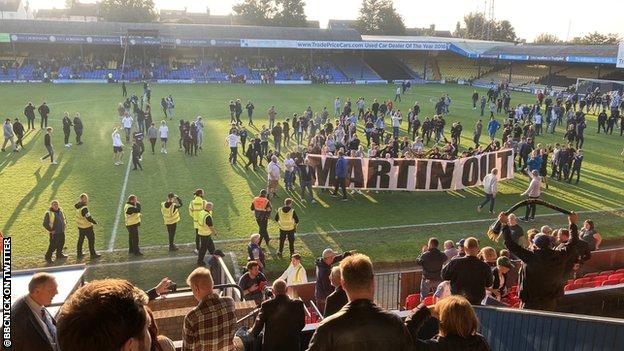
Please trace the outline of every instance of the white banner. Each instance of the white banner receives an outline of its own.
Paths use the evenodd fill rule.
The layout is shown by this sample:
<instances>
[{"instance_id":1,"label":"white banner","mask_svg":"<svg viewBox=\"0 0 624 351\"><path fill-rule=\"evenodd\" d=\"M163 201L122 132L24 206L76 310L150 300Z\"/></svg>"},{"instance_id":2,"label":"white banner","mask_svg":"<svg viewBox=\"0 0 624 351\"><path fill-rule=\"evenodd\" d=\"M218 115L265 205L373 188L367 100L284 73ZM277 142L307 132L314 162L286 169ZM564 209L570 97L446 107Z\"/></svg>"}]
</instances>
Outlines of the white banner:
<instances>
[{"instance_id":1,"label":"white banner","mask_svg":"<svg viewBox=\"0 0 624 351\"><path fill-rule=\"evenodd\" d=\"M355 189L378 190L436 191L459 190L469 187L480 186L484 177L494 168L499 168L498 180L512 179L514 175L513 149L506 149L498 151L450 161L444 160L398 158L394 159L378 158L356 158L346 157L348 173L347 182L348 187L352 185ZM307 157L316 170L316 178L315 187L326 188L333 188L335 183L335 166L338 158L309 154Z\"/></svg>"},{"instance_id":2,"label":"white banner","mask_svg":"<svg viewBox=\"0 0 624 351\"><path fill-rule=\"evenodd\" d=\"M439 51L448 50L450 44L442 42L424 42L402 41L324 41L302 40L278 40L256 39L241 39L241 47L264 48L282 48L305 49L351 50L416 50Z\"/></svg>"},{"instance_id":3,"label":"white banner","mask_svg":"<svg viewBox=\"0 0 624 351\"><path fill-rule=\"evenodd\" d=\"M624 68L624 41L619 44L619 46L618 55L616 65L616 67L620 68Z\"/></svg>"}]
</instances>

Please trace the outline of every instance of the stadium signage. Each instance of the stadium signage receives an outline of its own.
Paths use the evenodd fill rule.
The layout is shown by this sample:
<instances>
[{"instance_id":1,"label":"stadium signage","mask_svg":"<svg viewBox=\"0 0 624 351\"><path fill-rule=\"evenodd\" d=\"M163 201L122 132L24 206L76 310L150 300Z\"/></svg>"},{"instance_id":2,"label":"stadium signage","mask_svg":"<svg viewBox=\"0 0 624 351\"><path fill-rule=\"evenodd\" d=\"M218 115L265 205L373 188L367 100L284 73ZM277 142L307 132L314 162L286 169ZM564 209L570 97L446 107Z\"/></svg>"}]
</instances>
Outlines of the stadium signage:
<instances>
[{"instance_id":1,"label":"stadium signage","mask_svg":"<svg viewBox=\"0 0 624 351\"><path fill-rule=\"evenodd\" d=\"M347 157L348 167L348 182L356 189L382 190L421 191L440 191L457 190L482 185L482 180L495 167L499 169L499 180L513 179L514 173L513 150L508 149L484 154L450 161L427 159L391 158L355 158ZM319 155L308 155L309 162L316 168L316 178L315 187L326 188L332 188L335 183L335 165L338 157Z\"/></svg>"},{"instance_id":2,"label":"stadium signage","mask_svg":"<svg viewBox=\"0 0 624 351\"><path fill-rule=\"evenodd\" d=\"M241 39L241 47L262 48L282 48L305 49L350 50L422 50L441 51L449 49L449 44L440 42L423 42L401 41L322 41L300 40L277 40L255 39Z\"/></svg>"},{"instance_id":3,"label":"stadium signage","mask_svg":"<svg viewBox=\"0 0 624 351\"><path fill-rule=\"evenodd\" d=\"M97 36L75 35L53 35L31 34L11 34L10 38L12 42L46 43L55 43L78 44L108 44L121 45L121 37L117 36Z\"/></svg>"}]
</instances>

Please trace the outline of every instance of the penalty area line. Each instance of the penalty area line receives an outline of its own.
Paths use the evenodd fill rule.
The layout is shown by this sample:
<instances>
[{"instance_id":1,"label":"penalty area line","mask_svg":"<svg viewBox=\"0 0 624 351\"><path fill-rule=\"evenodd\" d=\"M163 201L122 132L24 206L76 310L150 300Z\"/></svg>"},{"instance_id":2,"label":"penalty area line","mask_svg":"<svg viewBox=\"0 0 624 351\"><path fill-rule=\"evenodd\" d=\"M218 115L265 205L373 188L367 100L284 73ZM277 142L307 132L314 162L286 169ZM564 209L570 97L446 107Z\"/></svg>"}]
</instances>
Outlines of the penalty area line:
<instances>
[{"instance_id":1,"label":"penalty area line","mask_svg":"<svg viewBox=\"0 0 624 351\"><path fill-rule=\"evenodd\" d=\"M131 163L129 158L127 164L127 165L121 191L114 223L107 249L108 252L113 252L114 248L115 241L117 236L119 223L121 216L122 209L125 201L125 194L127 186L130 171Z\"/></svg>"}]
</instances>

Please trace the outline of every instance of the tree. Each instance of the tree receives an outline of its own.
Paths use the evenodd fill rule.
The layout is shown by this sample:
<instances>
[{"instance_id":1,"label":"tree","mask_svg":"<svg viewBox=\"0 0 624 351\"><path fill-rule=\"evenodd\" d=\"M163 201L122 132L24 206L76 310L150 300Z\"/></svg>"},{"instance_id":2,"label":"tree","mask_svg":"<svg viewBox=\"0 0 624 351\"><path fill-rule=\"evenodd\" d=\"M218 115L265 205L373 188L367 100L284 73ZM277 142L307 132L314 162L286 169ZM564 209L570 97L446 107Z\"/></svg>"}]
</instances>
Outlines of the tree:
<instances>
[{"instance_id":1,"label":"tree","mask_svg":"<svg viewBox=\"0 0 624 351\"><path fill-rule=\"evenodd\" d=\"M571 42L572 44L593 45L617 45L621 40L618 34L612 33L602 34L596 31L587 34L583 37L575 37Z\"/></svg>"},{"instance_id":2,"label":"tree","mask_svg":"<svg viewBox=\"0 0 624 351\"><path fill-rule=\"evenodd\" d=\"M556 36L556 35L548 33L542 33L535 37L533 41L534 44L558 44L563 42Z\"/></svg>"},{"instance_id":3,"label":"tree","mask_svg":"<svg viewBox=\"0 0 624 351\"><path fill-rule=\"evenodd\" d=\"M486 19L482 13L470 13L464 16L464 21L465 27L461 27L458 21L454 34L455 36L468 39L489 40L512 42L519 40L515 34L515 30L508 20L496 21Z\"/></svg>"},{"instance_id":4,"label":"tree","mask_svg":"<svg viewBox=\"0 0 624 351\"><path fill-rule=\"evenodd\" d=\"M305 2L302 0L276 0L276 12L274 18L274 23L279 26L292 27L307 27L307 18L304 10Z\"/></svg>"},{"instance_id":5,"label":"tree","mask_svg":"<svg viewBox=\"0 0 624 351\"><path fill-rule=\"evenodd\" d=\"M236 22L241 24L250 25L257 25L261 26L272 25L271 21L276 13L276 8L274 2L270 0L244 0L243 2L233 6L233 10Z\"/></svg>"},{"instance_id":6,"label":"tree","mask_svg":"<svg viewBox=\"0 0 624 351\"><path fill-rule=\"evenodd\" d=\"M105 21L118 22L153 22L156 18L156 14L153 0L101 0L99 3L100 14Z\"/></svg>"},{"instance_id":7,"label":"tree","mask_svg":"<svg viewBox=\"0 0 624 351\"><path fill-rule=\"evenodd\" d=\"M394 7L392 0L363 0L359 15L356 24L356 28L363 34L399 35L404 34L405 32L405 25L402 17L399 15Z\"/></svg>"}]
</instances>

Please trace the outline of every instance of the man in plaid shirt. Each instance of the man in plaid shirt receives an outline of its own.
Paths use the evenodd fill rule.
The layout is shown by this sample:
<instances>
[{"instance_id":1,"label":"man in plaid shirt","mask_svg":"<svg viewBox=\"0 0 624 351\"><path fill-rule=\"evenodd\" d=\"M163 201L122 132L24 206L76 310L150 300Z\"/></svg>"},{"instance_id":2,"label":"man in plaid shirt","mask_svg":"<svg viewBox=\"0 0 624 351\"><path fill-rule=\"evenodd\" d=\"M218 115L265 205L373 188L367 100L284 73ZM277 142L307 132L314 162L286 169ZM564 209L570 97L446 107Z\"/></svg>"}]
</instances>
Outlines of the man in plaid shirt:
<instances>
[{"instance_id":1,"label":"man in plaid shirt","mask_svg":"<svg viewBox=\"0 0 624 351\"><path fill-rule=\"evenodd\" d=\"M191 288L194 296L200 304L187 314L184 321L183 330L183 351L211 351L234 350L233 340L236 330L236 322L234 300L230 297L219 297L213 290L213 280L210 271L203 267L198 267L187 277L187 283Z\"/></svg>"}]
</instances>

